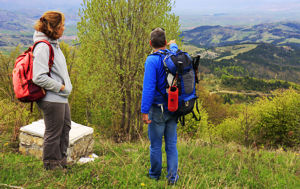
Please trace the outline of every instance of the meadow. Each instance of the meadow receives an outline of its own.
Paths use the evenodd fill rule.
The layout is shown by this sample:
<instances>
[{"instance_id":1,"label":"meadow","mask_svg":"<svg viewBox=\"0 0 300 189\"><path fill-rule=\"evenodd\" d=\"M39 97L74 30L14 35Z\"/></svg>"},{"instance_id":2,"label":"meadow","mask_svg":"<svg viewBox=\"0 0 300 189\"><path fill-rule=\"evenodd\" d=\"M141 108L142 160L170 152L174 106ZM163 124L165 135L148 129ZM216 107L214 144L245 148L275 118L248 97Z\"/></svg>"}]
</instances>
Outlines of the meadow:
<instances>
[{"instance_id":1,"label":"meadow","mask_svg":"<svg viewBox=\"0 0 300 189\"><path fill-rule=\"evenodd\" d=\"M165 153L163 153L163 168L160 180L152 180L147 177L147 173L150 165L149 160L149 143L147 139L141 139L134 143L117 143L99 136L95 136L95 141L94 152L100 157L93 162L85 164L75 164L71 165L69 170L60 170L46 171L43 169L42 162L34 157L24 156L14 152L14 148L6 143L6 139L2 135L0 158L0 188L20 187L27 188L261 188L290 188L292 189L300 187L300 156L299 152L284 151L283 149L271 150L266 150L258 148L248 148L232 143L211 143L200 140L193 140L179 139L178 143L179 159L179 173L180 177L176 185L169 185L166 178L166 160Z\"/></svg>"}]
</instances>

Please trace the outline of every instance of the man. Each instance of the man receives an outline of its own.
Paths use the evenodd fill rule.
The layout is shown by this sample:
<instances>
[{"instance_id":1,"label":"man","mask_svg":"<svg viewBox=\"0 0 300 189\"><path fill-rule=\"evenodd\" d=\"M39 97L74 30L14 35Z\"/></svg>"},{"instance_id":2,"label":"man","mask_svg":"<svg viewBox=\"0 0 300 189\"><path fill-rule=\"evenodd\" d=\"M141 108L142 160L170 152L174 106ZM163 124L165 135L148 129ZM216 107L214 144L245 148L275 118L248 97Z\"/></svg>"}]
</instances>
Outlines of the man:
<instances>
[{"instance_id":1,"label":"man","mask_svg":"<svg viewBox=\"0 0 300 189\"><path fill-rule=\"evenodd\" d=\"M148 135L150 142L150 159L151 167L149 171L149 177L158 180L161 174L162 164L162 139L164 136L165 142L165 148L167 156L167 169L168 173L167 178L170 184L175 184L179 176L177 175L178 164L177 137L177 117L167 110L167 105L166 94L165 71L163 67L163 60L164 56L163 53L171 51L175 53L178 49L178 47L173 39L167 44L165 32L162 28L155 28L150 35L150 46L153 48L154 54L149 55L145 63L145 68L143 88L141 111L142 113L143 123L148 124ZM168 45L170 46L170 50L165 47Z\"/></svg>"}]
</instances>

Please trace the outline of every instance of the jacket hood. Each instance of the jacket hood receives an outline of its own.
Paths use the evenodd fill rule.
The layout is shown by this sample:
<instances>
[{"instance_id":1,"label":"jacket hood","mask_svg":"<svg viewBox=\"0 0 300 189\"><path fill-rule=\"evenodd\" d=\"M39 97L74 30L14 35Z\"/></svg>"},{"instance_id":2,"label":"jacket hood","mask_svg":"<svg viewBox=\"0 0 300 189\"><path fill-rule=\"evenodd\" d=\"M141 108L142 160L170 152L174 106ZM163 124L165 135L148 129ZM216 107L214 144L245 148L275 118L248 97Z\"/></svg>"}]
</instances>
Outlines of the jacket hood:
<instances>
[{"instance_id":1,"label":"jacket hood","mask_svg":"<svg viewBox=\"0 0 300 189\"><path fill-rule=\"evenodd\" d=\"M33 37L34 44L36 41L42 40L46 40L50 42L52 44L57 45L59 44L57 39L55 40L53 40L47 37L44 33L37 31L35 31Z\"/></svg>"}]
</instances>

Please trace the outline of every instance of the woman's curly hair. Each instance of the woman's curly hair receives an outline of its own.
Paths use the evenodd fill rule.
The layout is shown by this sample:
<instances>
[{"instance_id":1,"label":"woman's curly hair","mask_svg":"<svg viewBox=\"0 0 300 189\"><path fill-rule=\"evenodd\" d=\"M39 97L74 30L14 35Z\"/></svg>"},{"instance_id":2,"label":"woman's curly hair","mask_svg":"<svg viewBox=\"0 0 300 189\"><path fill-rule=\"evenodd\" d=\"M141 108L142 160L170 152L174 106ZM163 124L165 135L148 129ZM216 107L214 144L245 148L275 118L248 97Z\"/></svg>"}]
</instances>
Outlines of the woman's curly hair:
<instances>
[{"instance_id":1,"label":"woman's curly hair","mask_svg":"<svg viewBox=\"0 0 300 189\"><path fill-rule=\"evenodd\" d=\"M42 32L48 37L51 39L55 40L60 38L62 34L59 31L64 25L65 18L63 13L62 13L58 11L46 11L42 16L36 23L34 27L35 30Z\"/></svg>"}]
</instances>

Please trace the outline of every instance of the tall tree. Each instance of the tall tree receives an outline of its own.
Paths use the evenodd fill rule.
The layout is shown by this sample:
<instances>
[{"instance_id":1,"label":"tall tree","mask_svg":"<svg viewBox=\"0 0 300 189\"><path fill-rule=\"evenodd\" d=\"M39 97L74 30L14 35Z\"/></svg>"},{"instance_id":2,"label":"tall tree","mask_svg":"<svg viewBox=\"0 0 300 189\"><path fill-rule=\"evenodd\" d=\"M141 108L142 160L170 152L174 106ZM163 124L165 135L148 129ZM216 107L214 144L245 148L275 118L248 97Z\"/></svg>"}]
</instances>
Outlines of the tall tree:
<instances>
[{"instance_id":1,"label":"tall tree","mask_svg":"<svg viewBox=\"0 0 300 189\"><path fill-rule=\"evenodd\" d=\"M140 108L144 63L147 55L151 53L151 49L149 45L149 34L153 28L160 27L164 28L167 34L168 40L176 38L179 43L179 19L171 11L174 4L174 0L84 0L82 7L80 11L81 20L78 24L78 36L80 44L80 72L79 76L83 82L79 89L84 97L80 108L86 109L85 121L91 124L99 125L108 124L107 126L114 126L115 133L118 139L127 140L135 139L143 129L141 119Z\"/></svg>"}]
</instances>

